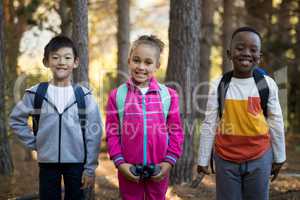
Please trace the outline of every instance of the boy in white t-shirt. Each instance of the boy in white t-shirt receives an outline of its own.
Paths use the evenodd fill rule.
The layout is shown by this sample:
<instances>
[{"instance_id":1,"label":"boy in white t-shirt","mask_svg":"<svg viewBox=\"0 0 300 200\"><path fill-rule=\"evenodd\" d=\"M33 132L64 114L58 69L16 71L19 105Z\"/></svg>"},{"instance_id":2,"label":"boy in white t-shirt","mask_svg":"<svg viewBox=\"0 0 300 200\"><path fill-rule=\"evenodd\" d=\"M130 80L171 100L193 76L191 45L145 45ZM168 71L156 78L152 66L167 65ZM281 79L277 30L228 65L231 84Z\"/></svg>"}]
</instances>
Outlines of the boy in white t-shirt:
<instances>
[{"instance_id":1,"label":"boy in white t-shirt","mask_svg":"<svg viewBox=\"0 0 300 200\"><path fill-rule=\"evenodd\" d=\"M235 200L248 199L269 200L269 178L272 174L274 181L286 159L284 128L282 113L278 96L278 88L274 80L257 68L261 58L261 47L262 39L259 33L254 29L250 27L242 27L233 32L229 51L227 53L233 65L233 71L225 73L222 77L215 81L211 86L206 109L205 118L201 128L200 144L197 170L199 174L209 174L208 167L210 156L213 148L216 168L216 200ZM226 81L228 84L226 88Z\"/></svg>"}]
</instances>

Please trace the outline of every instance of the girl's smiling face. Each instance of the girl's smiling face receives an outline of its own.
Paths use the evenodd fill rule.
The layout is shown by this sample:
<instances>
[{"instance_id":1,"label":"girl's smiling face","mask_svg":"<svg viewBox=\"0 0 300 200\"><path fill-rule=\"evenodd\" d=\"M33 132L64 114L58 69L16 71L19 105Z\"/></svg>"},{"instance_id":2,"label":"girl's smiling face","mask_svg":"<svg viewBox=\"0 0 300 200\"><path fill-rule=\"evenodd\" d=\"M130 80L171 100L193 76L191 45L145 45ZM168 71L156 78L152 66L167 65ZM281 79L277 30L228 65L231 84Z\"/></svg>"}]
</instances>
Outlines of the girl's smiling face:
<instances>
[{"instance_id":1,"label":"girl's smiling face","mask_svg":"<svg viewBox=\"0 0 300 200\"><path fill-rule=\"evenodd\" d=\"M128 64L131 76L136 85L140 87L146 87L148 84L149 79L153 76L154 72L158 69L160 65L159 60L159 55L160 53L158 49L153 46L149 44L140 44L134 48L131 52L128 60Z\"/></svg>"}]
</instances>

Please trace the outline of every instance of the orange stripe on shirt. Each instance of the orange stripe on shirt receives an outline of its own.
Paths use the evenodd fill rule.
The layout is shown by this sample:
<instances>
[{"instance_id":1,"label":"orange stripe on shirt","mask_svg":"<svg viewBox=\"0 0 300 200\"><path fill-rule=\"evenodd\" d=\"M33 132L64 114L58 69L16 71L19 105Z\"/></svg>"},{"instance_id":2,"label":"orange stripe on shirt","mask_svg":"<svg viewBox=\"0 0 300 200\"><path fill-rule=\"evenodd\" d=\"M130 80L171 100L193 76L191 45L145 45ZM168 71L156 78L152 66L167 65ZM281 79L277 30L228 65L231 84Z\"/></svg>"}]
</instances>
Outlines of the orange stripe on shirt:
<instances>
[{"instance_id":1,"label":"orange stripe on shirt","mask_svg":"<svg viewBox=\"0 0 300 200\"><path fill-rule=\"evenodd\" d=\"M269 132L269 128L262 111L260 104L260 97L249 97L248 100L240 100L226 99L225 101L224 112L218 128L220 132L226 135L245 136L255 136L264 135Z\"/></svg>"},{"instance_id":2,"label":"orange stripe on shirt","mask_svg":"<svg viewBox=\"0 0 300 200\"><path fill-rule=\"evenodd\" d=\"M225 160L227 160L238 163L242 163L246 161L257 159L263 155L270 147L270 139L269 134L265 134L260 136L238 136L218 134L217 132L215 146L215 150L218 155Z\"/></svg>"}]
</instances>

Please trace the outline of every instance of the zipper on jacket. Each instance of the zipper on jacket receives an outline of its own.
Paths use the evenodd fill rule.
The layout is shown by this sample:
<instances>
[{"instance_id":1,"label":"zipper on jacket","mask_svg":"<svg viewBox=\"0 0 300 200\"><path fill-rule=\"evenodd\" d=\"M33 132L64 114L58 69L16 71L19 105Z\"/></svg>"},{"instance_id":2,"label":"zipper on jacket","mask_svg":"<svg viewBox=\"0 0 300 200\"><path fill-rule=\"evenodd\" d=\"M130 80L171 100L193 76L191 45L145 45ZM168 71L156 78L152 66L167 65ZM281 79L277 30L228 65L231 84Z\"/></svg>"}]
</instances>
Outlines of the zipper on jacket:
<instances>
[{"instance_id":1,"label":"zipper on jacket","mask_svg":"<svg viewBox=\"0 0 300 200\"><path fill-rule=\"evenodd\" d=\"M144 133L143 142L143 165L146 166L147 164L147 125L146 108L145 95L142 95L142 102L143 118Z\"/></svg>"},{"instance_id":2,"label":"zipper on jacket","mask_svg":"<svg viewBox=\"0 0 300 200\"><path fill-rule=\"evenodd\" d=\"M44 99L49 105L53 107L53 108L59 116L59 136L58 140L59 138L58 145L58 163L61 163L61 138L62 130L61 132L62 124L62 115L70 108L77 103L76 102L76 101L74 102L64 109L62 113L59 113L58 109L57 109L56 105L55 105L45 97L44 98ZM75 98L76 100L76 97Z\"/></svg>"},{"instance_id":3,"label":"zipper on jacket","mask_svg":"<svg viewBox=\"0 0 300 200\"><path fill-rule=\"evenodd\" d=\"M58 146L59 144L58 149L58 163L62 162L61 161L61 132L62 118L62 114L63 113L59 114L59 141Z\"/></svg>"}]
</instances>

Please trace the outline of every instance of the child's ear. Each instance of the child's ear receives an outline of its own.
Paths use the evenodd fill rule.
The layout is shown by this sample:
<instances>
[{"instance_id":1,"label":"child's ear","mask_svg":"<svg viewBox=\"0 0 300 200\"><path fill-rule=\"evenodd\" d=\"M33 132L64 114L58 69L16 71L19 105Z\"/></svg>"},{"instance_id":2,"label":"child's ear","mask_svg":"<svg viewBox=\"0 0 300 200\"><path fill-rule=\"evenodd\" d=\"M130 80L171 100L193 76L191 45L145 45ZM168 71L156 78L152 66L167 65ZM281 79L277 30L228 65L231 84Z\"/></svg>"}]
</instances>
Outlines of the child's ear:
<instances>
[{"instance_id":1,"label":"child's ear","mask_svg":"<svg viewBox=\"0 0 300 200\"><path fill-rule=\"evenodd\" d=\"M228 59L230 59L231 61L232 56L231 58L231 53L229 49L227 49L226 52Z\"/></svg>"},{"instance_id":2,"label":"child's ear","mask_svg":"<svg viewBox=\"0 0 300 200\"><path fill-rule=\"evenodd\" d=\"M259 63L262 63L263 59L263 54L264 53L260 52L259 61Z\"/></svg>"},{"instance_id":3,"label":"child's ear","mask_svg":"<svg viewBox=\"0 0 300 200\"><path fill-rule=\"evenodd\" d=\"M161 64L159 61L156 66L156 69L159 69Z\"/></svg>"},{"instance_id":4,"label":"child's ear","mask_svg":"<svg viewBox=\"0 0 300 200\"><path fill-rule=\"evenodd\" d=\"M74 68L78 68L79 62L79 58L75 58L74 63Z\"/></svg>"},{"instance_id":5,"label":"child's ear","mask_svg":"<svg viewBox=\"0 0 300 200\"><path fill-rule=\"evenodd\" d=\"M46 60L44 57L42 61L43 63L46 68L50 67L48 65L48 64L47 60Z\"/></svg>"}]
</instances>

